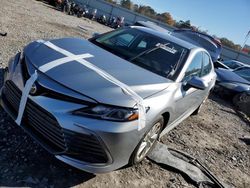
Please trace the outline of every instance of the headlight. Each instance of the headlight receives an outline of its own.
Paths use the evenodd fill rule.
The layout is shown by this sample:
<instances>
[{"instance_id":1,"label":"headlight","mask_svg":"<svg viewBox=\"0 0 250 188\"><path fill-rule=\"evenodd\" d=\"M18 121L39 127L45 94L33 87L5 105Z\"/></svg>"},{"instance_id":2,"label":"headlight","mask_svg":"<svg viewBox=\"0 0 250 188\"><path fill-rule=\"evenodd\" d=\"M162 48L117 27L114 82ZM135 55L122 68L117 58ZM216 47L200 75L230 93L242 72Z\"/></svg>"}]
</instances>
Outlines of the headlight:
<instances>
[{"instance_id":1,"label":"headlight","mask_svg":"<svg viewBox=\"0 0 250 188\"><path fill-rule=\"evenodd\" d=\"M102 105L98 105L98 106L80 109L73 112L74 115L77 115L88 116L102 119L114 121L131 121L137 119L138 119L138 111L137 109L123 108L106 106Z\"/></svg>"}]
</instances>

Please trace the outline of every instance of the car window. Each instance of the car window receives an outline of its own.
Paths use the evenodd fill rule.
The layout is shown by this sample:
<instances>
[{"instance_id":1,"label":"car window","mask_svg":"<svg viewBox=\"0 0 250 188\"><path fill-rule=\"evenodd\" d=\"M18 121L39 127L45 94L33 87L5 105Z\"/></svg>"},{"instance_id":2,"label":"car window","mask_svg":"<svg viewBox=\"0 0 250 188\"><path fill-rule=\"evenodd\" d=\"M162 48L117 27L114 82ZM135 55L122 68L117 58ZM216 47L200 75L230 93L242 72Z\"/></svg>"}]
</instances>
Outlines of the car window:
<instances>
[{"instance_id":1,"label":"car window","mask_svg":"<svg viewBox=\"0 0 250 188\"><path fill-rule=\"evenodd\" d=\"M115 44L122 46L129 46L129 45L133 40L135 37L131 34L127 34L129 33L121 35L119 35L116 39L115 37L112 39L117 40L117 43Z\"/></svg>"},{"instance_id":2,"label":"car window","mask_svg":"<svg viewBox=\"0 0 250 188\"><path fill-rule=\"evenodd\" d=\"M238 67L235 67L235 63L231 61L226 61L228 62L223 62L224 64L228 66L228 67L234 69Z\"/></svg>"},{"instance_id":3,"label":"car window","mask_svg":"<svg viewBox=\"0 0 250 188\"><path fill-rule=\"evenodd\" d=\"M138 46L136 47L141 48L146 48L147 46L147 42L143 40L138 44Z\"/></svg>"},{"instance_id":4,"label":"car window","mask_svg":"<svg viewBox=\"0 0 250 188\"><path fill-rule=\"evenodd\" d=\"M209 51L214 52L216 52L217 48L217 46L211 41L208 40L210 39L205 39L201 37L199 40L199 44L204 48Z\"/></svg>"},{"instance_id":5,"label":"car window","mask_svg":"<svg viewBox=\"0 0 250 188\"><path fill-rule=\"evenodd\" d=\"M243 66L243 65L237 62L233 61L226 61L222 63L226 64L229 68L234 69L238 68L242 66Z\"/></svg>"},{"instance_id":6,"label":"car window","mask_svg":"<svg viewBox=\"0 0 250 188\"><path fill-rule=\"evenodd\" d=\"M196 76L200 77L201 75L202 64L202 60L203 56L202 57L202 52L198 52L193 59L185 73L184 80L189 80L191 77Z\"/></svg>"},{"instance_id":7,"label":"car window","mask_svg":"<svg viewBox=\"0 0 250 188\"><path fill-rule=\"evenodd\" d=\"M106 45L112 46L116 48L127 47L133 42L137 35L137 33L132 31L130 32L125 32L122 30L118 30L111 33L104 35L104 36L97 39L96 39L99 43L99 41Z\"/></svg>"},{"instance_id":8,"label":"car window","mask_svg":"<svg viewBox=\"0 0 250 188\"><path fill-rule=\"evenodd\" d=\"M211 62L209 57L206 53L202 53L204 54L203 57L203 64L201 76L204 76L210 73L212 68Z\"/></svg>"},{"instance_id":9,"label":"car window","mask_svg":"<svg viewBox=\"0 0 250 188\"><path fill-rule=\"evenodd\" d=\"M166 78L173 77L176 72L177 75L177 69L180 70L184 63L184 60L187 58L189 50L182 46L178 44L150 33L142 31L138 29L130 28L122 28L122 29L111 32L103 35L93 41L92 42L102 48L134 64L150 71Z\"/></svg>"},{"instance_id":10,"label":"car window","mask_svg":"<svg viewBox=\"0 0 250 188\"><path fill-rule=\"evenodd\" d=\"M155 50L150 53L148 53L134 60L133 62L138 65L155 73L165 77L168 76L168 75L177 62L179 61L181 52L178 52L178 51L174 53L167 51L163 49L158 49L156 50Z\"/></svg>"}]
</instances>

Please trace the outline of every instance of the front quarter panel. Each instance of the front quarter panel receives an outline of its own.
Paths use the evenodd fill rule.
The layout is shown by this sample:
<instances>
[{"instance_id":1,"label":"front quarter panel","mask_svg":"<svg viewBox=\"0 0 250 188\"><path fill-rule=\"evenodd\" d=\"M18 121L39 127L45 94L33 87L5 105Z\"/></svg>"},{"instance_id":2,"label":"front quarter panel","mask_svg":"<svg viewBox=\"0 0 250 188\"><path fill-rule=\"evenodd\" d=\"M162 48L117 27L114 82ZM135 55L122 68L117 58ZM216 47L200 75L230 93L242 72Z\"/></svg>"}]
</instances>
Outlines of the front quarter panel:
<instances>
[{"instance_id":1,"label":"front quarter panel","mask_svg":"<svg viewBox=\"0 0 250 188\"><path fill-rule=\"evenodd\" d=\"M174 96L174 92L177 88L177 86L173 81L168 88L152 96L145 99L146 106L151 108L149 110L147 113L147 125L153 125L153 124L161 115L165 113L169 113L170 115L168 122L164 122L168 124L172 122L174 117L174 101L172 100Z\"/></svg>"}]
</instances>

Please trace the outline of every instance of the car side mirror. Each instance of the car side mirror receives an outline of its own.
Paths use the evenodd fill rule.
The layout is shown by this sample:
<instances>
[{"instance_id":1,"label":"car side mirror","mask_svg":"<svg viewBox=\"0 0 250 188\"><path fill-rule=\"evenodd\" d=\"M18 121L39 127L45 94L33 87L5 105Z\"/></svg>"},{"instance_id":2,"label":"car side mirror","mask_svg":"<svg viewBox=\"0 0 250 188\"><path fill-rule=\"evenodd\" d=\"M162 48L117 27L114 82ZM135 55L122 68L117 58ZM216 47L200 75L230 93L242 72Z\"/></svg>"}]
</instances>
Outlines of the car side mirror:
<instances>
[{"instance_id":1,"label":"car side mirror","mask_svg":"<svg viewBox=\"0 0 250 188\"><path fill-rule=\"evenodd\" d=\"M196 76L194 76L189 80L187 81L185 85L186 87L190 87L195 88L201 90L205 90L208 86L208 84L207 84L200 78Z\"/></svg>"}]
</instances>

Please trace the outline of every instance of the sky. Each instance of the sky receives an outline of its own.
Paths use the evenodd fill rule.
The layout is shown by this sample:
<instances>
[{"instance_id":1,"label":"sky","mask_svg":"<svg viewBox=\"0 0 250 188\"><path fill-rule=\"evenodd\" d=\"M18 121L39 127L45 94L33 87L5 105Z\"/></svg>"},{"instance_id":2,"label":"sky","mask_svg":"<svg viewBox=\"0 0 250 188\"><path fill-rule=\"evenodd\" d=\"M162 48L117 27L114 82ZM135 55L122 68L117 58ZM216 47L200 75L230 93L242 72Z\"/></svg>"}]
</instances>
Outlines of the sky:
<instances>
[{"instance_id":1,"label":"sky","mask_svg":"<svg viewBox=\"0 0 250 188\"><path fill-rule=\"evenodd\" d=\"M218 37L225 37L237 44L242 45L245 40L246 35L250 29L250 0L130 0L134 3L141 5L147 5L152 7L155 11L160 13L165 12L169 12L176 21L183 20L183 21L190 20L192 25L198 26L201 30L207 30L209 34L213 35L214 34ZM250 36L246 44L250 45Z\"/></svg>"}]
</instances>

